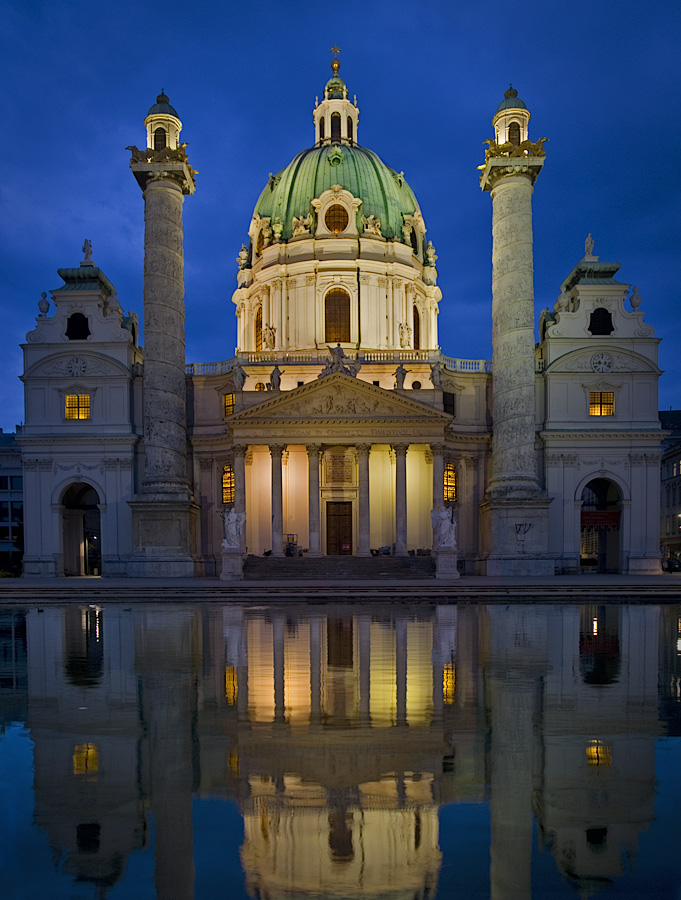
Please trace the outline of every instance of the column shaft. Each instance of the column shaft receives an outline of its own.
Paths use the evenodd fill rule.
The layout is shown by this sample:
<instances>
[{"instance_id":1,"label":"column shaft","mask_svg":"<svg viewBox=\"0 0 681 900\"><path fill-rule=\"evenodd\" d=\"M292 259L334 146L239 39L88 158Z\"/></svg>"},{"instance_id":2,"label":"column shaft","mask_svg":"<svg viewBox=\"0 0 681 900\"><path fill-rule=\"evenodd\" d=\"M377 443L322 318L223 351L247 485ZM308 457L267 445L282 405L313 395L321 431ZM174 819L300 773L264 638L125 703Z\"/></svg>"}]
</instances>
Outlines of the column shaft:
<instances>
[{"instance_id":1,"label":"column shaft","mask_svg":"<svg viewBox=\"0 0 681 900\"><path fill-rule=\"evenodd\" d=\"M284 445L270 445L272 470L271 468L271 496L272 524L271 528L272 546L271 556L276 557L284 556L283 545L283 513L282 490L282 454L284 449Z\"/></svg>"},{"instance_id":2,"label":"column shaft","mask_svg":"<svg viewBox=\"0 0 681 900\"><path fill-rule=\"evenodd\" d=\"M396 519L396 537L395 556L407 556L407 504L406 481L406 457L408 444L393 444L396 458L396 482L395 497Z\"/></svg>"},{"instance_id":3,"label":"column shaft","mask_svg":"<svg viewBox=\"0 0 681 900\"><path fill-rule=\"evenodd\" d=\"M357 556L366 557L370 556L370 510L369 477L369 461L370 445L366 444L357 445L358 457L358 548Z\"/></svg>"},{"instance_id":4,"label":"column shaft","mask_svg":"<svg viewBox=\"0 0 681 900\"><path fill-rule=\"evenodd\" d=\"M308 557L317 557L321 556L320 533L320 503L319 480L319 459L320 445L307 445L309 481L308 527Z\"/></svg>"},{"instance_id":5,"label":"column shaft","mask_svg":"<svg viewBox=\"0 0 681 900\"><path fill-rule=\"evenodd\" d=\"M234 470L234 507L238 513L246 512L245 471L245 454L247 448L243 445L235 445L234 450L233 464ZM246 550L246 528L242 528L242 551Z\"/></svg>"}]
</instances>

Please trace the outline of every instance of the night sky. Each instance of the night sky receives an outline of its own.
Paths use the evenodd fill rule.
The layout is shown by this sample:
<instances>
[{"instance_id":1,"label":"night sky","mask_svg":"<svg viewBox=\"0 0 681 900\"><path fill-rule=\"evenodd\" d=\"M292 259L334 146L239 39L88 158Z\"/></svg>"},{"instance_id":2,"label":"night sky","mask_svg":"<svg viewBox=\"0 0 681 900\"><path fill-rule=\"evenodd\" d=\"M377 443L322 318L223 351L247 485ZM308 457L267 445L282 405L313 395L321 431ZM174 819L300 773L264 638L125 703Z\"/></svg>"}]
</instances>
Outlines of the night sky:
<instances>
[{"instance_id":1,"label":"night sky","mask_svg":"<svg viewBox=\"0 0 681 900\"><path fill-rule=\"evenodd\" d=\"M3 5L3 153L0 277L3 330L0 363L4 387L0 424L7 432L23 421L20 344L34 325L40 293L61 286L55 270L79 264L84 237L92 240L94 261L117 288L122 307L142 314L143 199L128 166L127 145L145 146L144 116L163 88L181 117L191 165L199 171L197 190L184 206L187 362L229 359L235 350L235 260L268 173L276 173L314 140L312 109L331 73L329 47L342 47L340 73L360 108L358 140L403 174L416 194L437 254L443 299L439 319L440 347L449 356L491 359L491 199L479 189L478 173L495 111L511 81L532 113L530 138L548 137L546 164L534 190L535 312L554 304L563 280L583 255L586 233L593 232L596 256L623 264L617 279L638 286L646 319L661 339L660 408L681 407L678 176L674 167L681 139L679 92L680 4L667 0L652 5L635 2L453 2L310 2L210 3L11 0Z\"/></svg>"}]
</instances>

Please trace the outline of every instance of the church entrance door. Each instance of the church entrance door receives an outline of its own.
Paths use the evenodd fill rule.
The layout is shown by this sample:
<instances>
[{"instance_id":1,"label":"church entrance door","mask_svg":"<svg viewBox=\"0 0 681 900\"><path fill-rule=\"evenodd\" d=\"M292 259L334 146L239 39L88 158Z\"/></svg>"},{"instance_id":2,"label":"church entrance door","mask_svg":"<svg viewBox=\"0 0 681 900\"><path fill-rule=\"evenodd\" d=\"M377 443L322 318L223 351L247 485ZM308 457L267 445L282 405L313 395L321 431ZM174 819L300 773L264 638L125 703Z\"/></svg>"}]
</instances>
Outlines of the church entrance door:
<instances>
[{"instance_id":1,"label":"church entrance door","mask_svg":"<svg viewBox=\"0 0 681 900\"><path fill-rule=\"evenodd\" d=\"M327 535L327 555L352 555L352 501L327 501L326 507Z\"/></svg>"},{"instance_id":2,"label":"church entrance door","mask_svg":"<svg viewBox=\"0 0 681 900\"><path fill-rule=\"evenodd\" d=\"M77 483L69 487L63 498L63 541L64 575L101 575L101 529L99 505L100 501L98 494L89 484Z\"/></svg>"}]
</instances>

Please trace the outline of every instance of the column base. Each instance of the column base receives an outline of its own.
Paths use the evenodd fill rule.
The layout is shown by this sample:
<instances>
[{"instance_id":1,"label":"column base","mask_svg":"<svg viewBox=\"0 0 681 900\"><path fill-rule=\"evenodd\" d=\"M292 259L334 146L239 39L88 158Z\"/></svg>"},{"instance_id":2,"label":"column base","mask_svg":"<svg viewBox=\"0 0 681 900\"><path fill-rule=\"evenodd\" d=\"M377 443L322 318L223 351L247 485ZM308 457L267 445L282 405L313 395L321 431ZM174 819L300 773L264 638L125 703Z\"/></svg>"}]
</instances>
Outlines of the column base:
<instances>
[{"instance_id":1,"label":"column base","mask_svg":"<svg viewBox=\"0 0 681 900\"><path fill-rule=\"evenodd\" d=\"M449 549L446 548L437 550L436 557L436 580L456 580L460 578L460 574L458 570L458 551L455 549Z\"/></svg>"},{"instance_id":2,"label":"column base","mask_svg":"<svg viewBox=\"0 0 681 900\"><path fill-rule=\"evenodd\" d=\"M548 510L551 499L542 494L524 498L512 497L490 497L481 503L481 511L489 529L490 541L490 551L486 563L486 575L491 576L516 576L545 577L555 575L555 561L548 548Z\"/></svg>"},{"instance_id":3,"label":"column base","mask_svg":"<svg viewBox=\"0 0 681 900\"><path fill-rule=\"evenodd\" d=\"M181 499L163 499L161 495L138 495L134 500L128 501L132 512L133 554L127 564L127 574L131 577L168 577L172 578L193 577L198 574L198 550L197 543L199 507L194 501Z\"/></svg>"},{"instance_id":4,"label":"column base","mask_svg":"<svg viewBox=\"0 0 681 900\"><path fill-rule=\"evenodd\" d=\"M653 557L639 558L630 556L628 562L628 574L657 575L662 575L661 559Z\"/></svg>"},{"instance_id":5,"label":"column base","mask_svg":"<svg viewBox=\"0 0 681 900\"><path fill-rule=\"evenodd\" d=\"M244 554L238 549L222 547L222 566L219 578L222 581L227 581L231 582L242 581L244 577L243 572Z\"/></svg>"}]
</instances>

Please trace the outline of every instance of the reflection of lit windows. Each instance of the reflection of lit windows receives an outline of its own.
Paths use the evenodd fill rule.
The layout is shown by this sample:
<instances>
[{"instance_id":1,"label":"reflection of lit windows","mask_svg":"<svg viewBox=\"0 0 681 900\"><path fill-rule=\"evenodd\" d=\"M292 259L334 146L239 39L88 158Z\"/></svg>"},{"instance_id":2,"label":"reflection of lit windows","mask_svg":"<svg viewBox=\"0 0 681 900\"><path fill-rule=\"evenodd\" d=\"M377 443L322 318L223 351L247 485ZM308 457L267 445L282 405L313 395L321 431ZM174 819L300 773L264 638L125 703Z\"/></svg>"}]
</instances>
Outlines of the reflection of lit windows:
<instances>
[{"instance_id":1,"label":"reflection of lit windows","mask_svg":"<svg viewBox=\"0 0 681 900\"><path fill-rule=\"evenodd\" d=\"M232 465L223 465L222 486L222 504L234 504L235 494L234 470Z\"/></svg>"},{"instance_id":2,"label":"reflection of lit windows","mask_svg":"<svg viewBox=\"0 0 681 900\"><path fill-rule=\"evenodd\" d=\"M73 775L92 775L98 773L98 748L96 744L92 743L78 744L74 747L73 758Z\"/></svg>"},{"instance_id":3,"label":"reflection of lit windows","mask_svg":"<svg viewBox=\"0 0 681 900\"><path fill-rule=\"evenodd\" d=\"M594 636L598 635L598 619L599 618L595 617L592 620L592 633Z\"/></svg>"},{"instance_id":4,"label":"reflection of lit windows","mask_svg":"<svg viewBox=\"0 0 681 900\"><path fill-rule=\"evenodd\" d=\"M443 675L443 700L445 704L449 705L453 704L455 699L456 675L455 665L452 663L444 666Z\"/></svg>"},{"instance_id":5,"label":"reflection of lit windows","mask_svg":"<svg viewBox=\"0 0 681 900\"><path fill-rule=\"evenodd\" d=\"M224 416L230 416L234 413L235 405L235 393L225 393L224 396Z\"/></svg>"},{"instance_id":6,"label":"reflection of lit windows","mask_svg":"<svg viewBox=\"0 0 681 900\"><path fill-rule=\"evenodd\" d=\"M228 761L228 767L231 774L237 776L239 775L239 757L238 753L235 749L231 749L229 754Z\"/></svg>"},{"instance_id":7,"label":"reflection of lit windows","mask_svg":"<svg viewBox=\"0 0 681 900\"><path fill-rule=\"evenodd\" d=\"M588 743L586 749L587 765L599 767L610 766L611 762L611 748L599 740L593 740Z\"/></svg>"},{"instance_id":8,"label":"reflection of lit windows","mask_svg":"<svg viewBox=\"0 0 681 900\"><path fill-rule=\"evenodd\" d=\"M614 415L614 392L610 391L591 391L589 394L589 416L610 416Z\"/></svg>"},{"instance_id":9,"label":"reflection of lit windows","mask_svg":"<svg viewBox=\"0 0 681 900\"><path fill-rule=\"evenodd\" d=\"M87 394L67 394L65 397L65 418L73 420L76 419L90 419L90 396Z\"/></svg>"},{"instance_id":10,"label":"reflection of lit windows","mask_svg":"<svg viewBox=\"0 0 681 900\"><path fill-rule=\"evenodd\" d=\"M444 499L445 502L454 502L456 499L456 474L455 465L452 463L446 463L444 469L444 483L443 481Z\"/></svg>"},{"instance_id":11,"label":"reflection of lit windows","mask_svg":"<svg viewBox=\"0 0 681 900\"><path fill-rule=\"evenodd\" d=\"M229 705L235 705L237 701L238 691L238 684L236 667L228 666L225 669L225 694L226 700Z\"/></svg>"}]
</instances>

